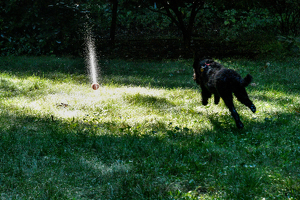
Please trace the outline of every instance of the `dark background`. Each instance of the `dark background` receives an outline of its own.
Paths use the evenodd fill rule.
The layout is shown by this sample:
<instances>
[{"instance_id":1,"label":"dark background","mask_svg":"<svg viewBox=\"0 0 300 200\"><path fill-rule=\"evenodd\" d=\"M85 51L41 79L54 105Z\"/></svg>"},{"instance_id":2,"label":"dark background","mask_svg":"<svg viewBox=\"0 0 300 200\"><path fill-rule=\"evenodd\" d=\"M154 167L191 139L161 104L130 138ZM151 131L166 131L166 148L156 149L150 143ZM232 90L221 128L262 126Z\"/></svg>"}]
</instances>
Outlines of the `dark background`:
<instances>
[{"instance_id":1,"label":"dark background","mask_svg":"<svg viewBox=\"0 0 300 200\"><path fill-rule=\"evenodd\" d=\"M251 58L268 55L298 55L300 44L299 36L300 28L300 2L296 0L277 0L273 1L261 0L253 2L249 0L233 1L203 0L204 1L178 0L167 1L139 0L84 0L80 1L66 0L57 1L49 0L8 0L0 2L0 55L24 55L83 56L84 52L85 37L90 28L96 43L97 52L101 56L112 58L141 59L191 58L196 51L205 56L227 57L238 56Z\"/></svg>"}]
</instances>

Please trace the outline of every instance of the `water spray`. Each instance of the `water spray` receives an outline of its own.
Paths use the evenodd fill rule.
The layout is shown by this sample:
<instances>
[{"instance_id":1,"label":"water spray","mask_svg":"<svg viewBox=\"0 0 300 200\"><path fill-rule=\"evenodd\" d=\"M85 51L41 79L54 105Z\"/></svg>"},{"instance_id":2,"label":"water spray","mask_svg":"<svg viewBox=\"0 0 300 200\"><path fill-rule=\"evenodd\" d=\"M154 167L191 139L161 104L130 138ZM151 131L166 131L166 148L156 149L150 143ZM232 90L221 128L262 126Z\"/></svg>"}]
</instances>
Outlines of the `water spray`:
<instances>
[{"instance_id":1,"label":"water spray","mask_svg":"<svg viewBox=\"0 0 300 200\"><path fill-rule=\"evenodd\" d=\"M86 60L88 64L90 76L91 78L92 84L91 86L93 90L95 90L99 89L100 86L99 85L97 82L97 61L95 49L94 42L91 33L91 31L89 30L86 36L87 53Z\"/></svg>"}]
</instances>

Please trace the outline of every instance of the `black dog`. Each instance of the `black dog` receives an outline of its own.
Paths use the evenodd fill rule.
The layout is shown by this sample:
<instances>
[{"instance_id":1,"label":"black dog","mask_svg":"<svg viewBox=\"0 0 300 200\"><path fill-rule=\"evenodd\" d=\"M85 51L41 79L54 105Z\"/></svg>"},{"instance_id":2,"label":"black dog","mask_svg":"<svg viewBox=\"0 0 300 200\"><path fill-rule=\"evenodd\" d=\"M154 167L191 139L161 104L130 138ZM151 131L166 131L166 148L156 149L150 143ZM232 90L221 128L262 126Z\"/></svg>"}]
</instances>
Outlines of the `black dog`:
<instances>
[{"instance_id":1,"label":"black dog","mask_svg":"<svg viewBox=\"0 0 300 200\"><path fill-rule=\"evenodd\" d=\"M245 88L247 86L251 83L253 77L249 74L243 79L237 72L231 69L227 69L223 67L220 63L215 62L210 59L201 60L196 58L193 65L194 71L194 79L200 86L202 90L201 92L202 98L202 104L207 106L208 100L214 93L214 103L218 104L221 97L230 111L232 116L234 119L238 128L243 128L244 126L240 119L239 115L236 110L233 103L233 97L232 92L236 96L238 100L249 108L254 114L256 111L256 107L249 98Z\"/></svg>"}]
</instances>

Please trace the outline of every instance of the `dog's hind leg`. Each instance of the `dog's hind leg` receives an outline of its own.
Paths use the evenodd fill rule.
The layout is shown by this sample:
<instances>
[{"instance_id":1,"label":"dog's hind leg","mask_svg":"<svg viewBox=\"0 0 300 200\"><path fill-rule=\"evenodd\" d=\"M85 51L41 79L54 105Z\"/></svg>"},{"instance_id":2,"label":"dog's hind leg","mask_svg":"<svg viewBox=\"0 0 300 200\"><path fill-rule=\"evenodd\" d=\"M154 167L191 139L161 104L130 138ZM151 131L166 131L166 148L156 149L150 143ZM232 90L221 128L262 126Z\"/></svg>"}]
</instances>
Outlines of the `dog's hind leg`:
<instances>
[{"instance_id":1,"label":"dog's hind leg","mask_svg":"<svg viewBox=\"0 0 300 200\"><path fill-rule=\"evenodd\" d=\"M218 104L220 100L220 96L216 94L214 94L214 103L217 105Z\"/></svg>"},{"instance_id":2,"label":"dog's hind leg","mask_svg":"<svg viewBox=\"0 0 300 200\"><path fill-rule=\"evenodd\" d=\"M240 119L239 115L236 110L233 103L233 98L232 94L228 94L225 96L221 96L224 101L225 104L228 108L231 113L231 114L235 121L237 128L242 129L244 126Z\"/></svg>"},{"instance_id":3,"label":"dog's hind leg","mask_svg":"<svg viewBox=\"0 0 300 200\"><path fill-rule=\"evenodd\" d=\"M254 113L256 112L256 108L252 101L250 100L246 91L244 87L240 88L239 89L239 90L234 92L234 93L238 100L239 101L245 105L250 108L250 110Z\"/></svg>"}]
</instances>

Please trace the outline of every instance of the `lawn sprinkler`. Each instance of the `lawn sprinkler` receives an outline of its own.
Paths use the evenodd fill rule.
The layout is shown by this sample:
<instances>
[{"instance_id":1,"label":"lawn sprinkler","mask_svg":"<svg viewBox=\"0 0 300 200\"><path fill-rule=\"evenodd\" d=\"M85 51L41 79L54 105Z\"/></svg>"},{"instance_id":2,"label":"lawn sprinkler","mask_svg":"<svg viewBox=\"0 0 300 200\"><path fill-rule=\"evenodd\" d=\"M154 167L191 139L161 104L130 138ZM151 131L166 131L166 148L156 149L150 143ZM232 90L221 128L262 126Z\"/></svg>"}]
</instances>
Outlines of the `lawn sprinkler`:
<instances>
[{"instance_id":1,"label":"lawn sprinkler","mask_svg":"<svg viewBox=\"0 0 300 200\"><path fill-rule=\"evenodd\" d=\"M97 83L93 83L91 86L93 90L95 90L99 89L99 84Z\"/></svg>"}]
</instances>

